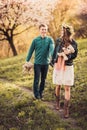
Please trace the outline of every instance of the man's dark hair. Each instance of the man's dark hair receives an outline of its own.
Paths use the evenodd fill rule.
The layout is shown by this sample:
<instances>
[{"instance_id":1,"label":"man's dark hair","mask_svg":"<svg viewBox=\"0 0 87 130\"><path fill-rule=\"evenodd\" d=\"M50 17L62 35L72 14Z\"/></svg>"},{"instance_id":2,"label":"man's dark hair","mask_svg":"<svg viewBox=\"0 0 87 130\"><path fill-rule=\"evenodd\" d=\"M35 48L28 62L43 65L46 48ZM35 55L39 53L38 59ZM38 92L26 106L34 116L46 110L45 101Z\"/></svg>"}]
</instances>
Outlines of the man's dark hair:
<instances>
[{"instance_id":1,"label":"man's dark hair","mask_svg":"<svg viewBox=\"0 0 87 130\"><path fill-rule=\"evenodd\" d=\"M49 27L45 24L40 24L39 26L39 30L41 27L45 27L47 28Z\"/></svg>"}]
</instances>

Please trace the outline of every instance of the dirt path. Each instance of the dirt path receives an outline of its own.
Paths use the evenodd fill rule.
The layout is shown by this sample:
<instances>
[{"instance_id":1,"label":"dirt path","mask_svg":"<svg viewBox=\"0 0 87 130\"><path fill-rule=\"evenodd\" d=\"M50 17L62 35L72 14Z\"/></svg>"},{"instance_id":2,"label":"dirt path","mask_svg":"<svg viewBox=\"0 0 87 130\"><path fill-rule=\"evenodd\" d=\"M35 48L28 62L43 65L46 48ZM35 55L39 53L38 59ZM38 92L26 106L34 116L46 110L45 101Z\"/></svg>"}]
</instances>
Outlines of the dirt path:
<instances>
[{"instance_id":1,"label":"dirt path","mask_svg":"<svg viewBox=\"0 0 87 130\"><path fill-rule=\"evenodd\" d=\"M17 87L22 90L30 94L31 96L32 94L32 90L28 88L24 87L26 86L21 86L12 82L12 81L2 78L0 78L0 81L3 82L12 84L12 85Z\"/></svg>"},{"instance_id":2,"label":"dirt path","mask_svg":"<svg viewBox=\"0 0 87 130\"><path fill-rule=\"evenodd\" d=\"M44 102L49 108L50 109L55 113L59 115L61 120L64 122L68 123L70 126L70 130L72 127L72 130L83 130L81 128L77 126L77 124L76 120L70 117L66 119L63 117L63 109L62 109L59 111L55 109L55 102L49 101L50 102L43 100L43 104ZM17 88L17 87L23 91L27 93L29 93L29 96L30 94L33 98L33 94L31 89L27 88L23 87L25 86L20 86L16 84L12 83L13 82L3 78L0 78L0 81L3 82L9 83L13 85ZM68 128L68 130L69 130L69 129Z\"/></svg>"},{"instance_id":3,"label":"dirt path","mask_svg":"<svg viewBox=\"0 0 87 130\"><path fill-rule=\"evenodd\" d=\"M59 116L60 116L61 121L62 121L69 124L70 127L71 128L66 130L84 130L82 129L81 128L77 126L77 124L76 120L70 117L66 119L64 118L64 114L63 116L64 111L65 110L61 109L59 111L55 109L55 103L53 102L46 102L46 103L51 110L55 112L53 113L55 113Z\"/></svg>"}]
</instances>

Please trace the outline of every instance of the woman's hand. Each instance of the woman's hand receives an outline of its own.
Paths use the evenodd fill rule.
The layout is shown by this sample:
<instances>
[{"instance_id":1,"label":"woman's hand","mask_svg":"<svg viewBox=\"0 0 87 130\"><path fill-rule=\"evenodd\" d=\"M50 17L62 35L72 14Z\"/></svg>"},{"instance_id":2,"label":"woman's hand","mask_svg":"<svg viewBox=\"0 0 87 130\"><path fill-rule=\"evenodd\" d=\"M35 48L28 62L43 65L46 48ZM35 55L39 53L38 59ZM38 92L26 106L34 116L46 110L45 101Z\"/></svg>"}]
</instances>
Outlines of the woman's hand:
<instances>
[{"instance_id":1,"label":"woman's hand","mask_svg":"<svg viewBox=\"0 0 87 130\"><path fill-rule=\"evenodd\" d=\"M62 53L58 53L58 56L62 56L63 57L65 61L69 59L68 58L64 52L60 52Z\"/></svg>"},{"instance_id":2,"label":"woman's hand","mask_svg":"<svg viewBox=\"0 0 87 130\"><path fill-rule=\"evenodd\" d=\"M67 55L70 54L70 51L67 49L62 50L65 52L63 53Z\"/></svg>"}]
</instances>

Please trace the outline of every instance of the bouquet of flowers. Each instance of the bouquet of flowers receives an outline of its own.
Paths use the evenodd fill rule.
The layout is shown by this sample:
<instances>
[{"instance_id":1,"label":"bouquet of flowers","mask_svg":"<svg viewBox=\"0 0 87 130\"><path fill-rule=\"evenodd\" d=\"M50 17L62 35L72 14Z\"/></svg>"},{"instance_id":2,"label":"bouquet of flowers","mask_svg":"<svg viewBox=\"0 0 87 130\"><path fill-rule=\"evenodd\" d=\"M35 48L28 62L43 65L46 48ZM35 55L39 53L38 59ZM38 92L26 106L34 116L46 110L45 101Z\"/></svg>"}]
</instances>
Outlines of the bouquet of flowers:
<instances>
[{"instance_id":1,"label":"bouquet of flowers","mask_svg":"<svg viewBox=\"0 0 87 130\"><path fill-rule=\"evenodd\" d=\"M33 68L33 64L31 62L27 62L22 66L23 68L23 74L30 74Z\"/></svg>"},{"instance_id":2,"label":"bouquet of flowers","mask_svg":"<svg viewBox=\"0 0 87 130\"><path fill-rule=\"evenodd\" d=\"M68 58L66 54L65 55L64 50L66 50L68 54L74 53L75 51L72 45L67 46L65 49L65 47L61 48L63 49L63 52L59 53L58 54L58 55L63 57L65 59L63 60L68 60Z\"/></svg>"}]
</instances>

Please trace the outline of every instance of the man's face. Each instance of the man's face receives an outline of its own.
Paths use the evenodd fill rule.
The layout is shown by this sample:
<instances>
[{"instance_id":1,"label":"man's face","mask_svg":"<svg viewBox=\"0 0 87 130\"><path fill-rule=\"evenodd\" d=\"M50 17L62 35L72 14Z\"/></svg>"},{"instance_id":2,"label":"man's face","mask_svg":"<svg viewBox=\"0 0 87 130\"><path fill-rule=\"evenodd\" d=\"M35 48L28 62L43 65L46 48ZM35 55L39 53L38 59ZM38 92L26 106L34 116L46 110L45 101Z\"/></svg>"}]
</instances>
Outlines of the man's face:
<instances>
[{"instance_id":1,"label":"man's face","mask_svg":"<svg viewBox=\"0 0 87 130\"><path fill-rule=\"evenodd\" d=\"M47 27L41 27L40 30L40 35L43 37L45 37L48 30Z\"/></svg>"}]
</instances>

